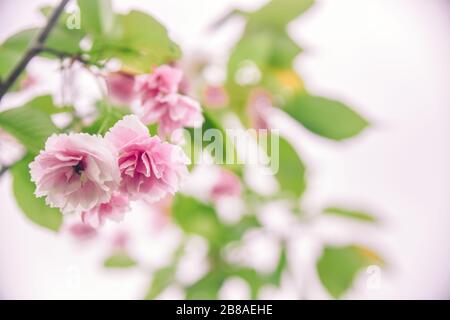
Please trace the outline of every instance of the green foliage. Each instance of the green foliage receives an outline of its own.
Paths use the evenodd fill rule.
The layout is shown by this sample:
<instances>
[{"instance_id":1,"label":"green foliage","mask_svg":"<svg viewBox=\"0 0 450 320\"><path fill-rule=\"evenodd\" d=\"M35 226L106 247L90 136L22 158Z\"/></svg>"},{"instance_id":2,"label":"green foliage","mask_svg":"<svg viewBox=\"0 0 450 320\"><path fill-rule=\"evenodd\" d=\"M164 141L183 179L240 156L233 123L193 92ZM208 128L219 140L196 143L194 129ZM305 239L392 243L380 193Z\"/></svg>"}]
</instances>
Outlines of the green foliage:
<instances>
[{"instance_id":1,"label":"green foliage","mask_svg":"<svg viewBox=\"0 0 450 320\"><path fill-rule=\"evenodd\" d=\"M342 217L354 219L366 222L377 222L377 219L373 216L364 212L355 210L345 209L334 207L329 207L323 210L323 214L327 215L331 215L342 216Z\"/></svg>"},{"instance_id":2,"label":"green foliage","mask_svg":"<svg viewBox=\"0 0 450 320\"><path fill-rule=\"evenodd\" d=\"M5 78L9 75L16 65L20 60L23 54L29 45L32 39L36 33L36 29L28 29L19 32L6 39L0 47L0 77Z\"/></svg>"},{"instance_id":3,"label":"green foliage","mask_svg":"<svg viewBox=\"0 0 450 320\"><path fill-rule=\"evenodd\" d=\"M156 298L160 294L164 291L164 289L173 282L175 278L175 274L176 270L175 265L172 265L167 267L160 269L153 273L153 278L149 289L144 299L148 300L152 300Z\"/></svg>"},{"instance_id":4,"label":"green foliage","mask_svg":"<svg viewBox=\"0 0 450 320\"><path fill-rule=\"evenodd\" d=\"M203 203L193 198L178 193L174 199L172 207L172 216L176 223L188 234L194 234L202 236L212 243L220 244L222 235L221 230L222 226L215 212L215 210L211 205Z\"/></svg>"},{"instance_id":5,"label":"green foliage","mask_svg":"<svg viewBox=\"0 0 450 320\"><path fill-rule=\"evenodd\" d=\"M288 141L281 137L279 137L279 146L278 150L270 148L267 152L272 161L276 161L273 159L278 159L279 167L275 175L278 181L282 191L291 193L294 197L300 197L306 189L306 169L296 150L290 145ZM278 154L274 154L274 152L278 151Z\"/></svg>"},{"instance_id":6,"label":"green foliage","mask_svg":"<svg viewBox=\"0 0 450 320\"><path fill-rule=\"evenodd\" d=\"M321 97L313 96L304 94L300 94L295 97L285 105L284 110L305 127L314 133L333 140L343 140L354 136L360 133L363 129L367 127L368 122L349 107L340 102Z\"/></svg>"},{"instance_id":7,"label":"green foliage","mask_svg":"<svg viewBox=\"0 0 450 320\"><path fill-rule=\"evenodd\" d=\"M371 265L383 265L384 263L382 259L374 252L366 248L355 245L341 247L329 246L325 247L323 252L317 263L317 269L320 280L329 293L335 298L340 298L351 286L358 273L363 269Z\"/></svg>"},{"instance_id":8,"label":"green foliage","mask_svg":"<svg viewBox=\"0 0 450 320\"><path fill-rule=\"evenodd\" d=\"M54 231L58 231L63 221L62 215L58 209L48 207L43 198L38 198L34 195L35 185L31 180L28 165L32 161L32 157L28 156L14 165L11 171L13 179L13 191L18 205L29 220L41 226Z\"/></svg>"},{"instance_id":9,"label":"green foliage","mask_svg":"<svg viewBox=\"0 0 450 320\"><path fill-rule=\"evenodd\" d=\"M130 113L129 109L125 107L118 107L110 106L107 102L103 101L98 101L96 105L98 111L98 115L94 122L90 125L82 129L82 131L87 133L94 134L99 134L103 135L112 127L113 127L116 122L120 120L126 115Z\"/></svg>"},{"instance_id":10,"label":"green foliage","mask_svg":"<svg viewBox=\"0 0 450 320\"><path fill-rule=\"evenodd\" d=\"M25 104L26 106L40 111L46 114L51 115L55 114L68 112L71 113L75 111L75 109L71 106L57 106L54 104L52 96L48 95L42 95L44 96L40 96L36 97Z\"/></svg>"},{"instance_id":11,"label":"green foliage","mask_svg":"<svg viewBox=\"0 0 450 320\"><path fill-rule=\"evenodd\" d=\"M109 35L112 31L114 27L115 21L115 15L112 9L112 2L109 0L78 0L78 5L80 9L80 13L81 27L89 33L96 36Z\"/></svg>"},{"instance_id":12,"label":"green foliage","mask_svg":"<svg viewBox=\"0 0 450 320\"><path fill-rule=\"evenodd\" d=\"M37 154L43 147L47 139L50 135L59 131L50 118L49 115L40 110L35 107L28 105L7 110L0 113L0 127L7 131L21 142L28 150L31 153Z\"/></svg>"},{"instance_id":13,"label":"green foliage","mask_svg":"<svg viewBox=\"0 0 450 320\"><path fill-rule=\"evenodd\" d=\"M272 0L259 10L249 14L248 23L247 28L251 30L263 28L268 28L276 30L285 28L288 23L300 15L312 6L315 0Z\"/></svg>"},{"instance_id":14,"label":"green foliage","mask_svg":"<svg viewBox=\"0 0 450 320\"><path fill-rule=\"evenodd\" d=\"M112 254L112 255L105 259L104 264L105 268L128 268L136 266L136 261L129 256L125 251L119 251Z\"/></svg>"},{"instance_id":15,"label":"green foliage","mask_svg":"<svg viewBox=\"0 0 450 320\"><path fill-rule=\"evenodd\" d=\"M89 53L95 61L104 60L108 60L114 58L121 60L124 69L130 72L142 73L151 71L152 66L157 65L181 58L181 50L168 36L167 31L157 20L143 12L134 10L124 15L119 15L111 16L112 14L107 13L109 9L99 10L104 6L111 7L103 2L95 4L91 1L81 1L81 16L85 15L89 17L86 26L92 32L93 44L92 48Z\"/></svg>"}]
</instances>

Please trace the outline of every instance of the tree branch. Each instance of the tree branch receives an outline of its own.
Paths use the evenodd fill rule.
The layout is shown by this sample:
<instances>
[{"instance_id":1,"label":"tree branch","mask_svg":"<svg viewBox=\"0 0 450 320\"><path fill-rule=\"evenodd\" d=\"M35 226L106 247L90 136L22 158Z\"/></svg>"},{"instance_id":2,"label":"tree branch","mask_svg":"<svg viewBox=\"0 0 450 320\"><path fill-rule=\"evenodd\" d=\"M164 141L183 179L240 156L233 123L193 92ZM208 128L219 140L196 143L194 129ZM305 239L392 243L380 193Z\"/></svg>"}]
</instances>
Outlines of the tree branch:
<instances>
[{"instance_id":1,"label":"tree branch","mask_svg":"<svg viewBox=\"0 0 450 320\"><path fill-rule=\"evenodd\" d=\"M60 4L58 5L52 13L47 23L34 41L34 42L27 51L14 69L11 73L0 86L0 101L6 93L15 82L31 60L34 57L41 52L43 46L51 31L57 22L65 7L70 0L61 0Z\"/></svg>"}]
</instances>

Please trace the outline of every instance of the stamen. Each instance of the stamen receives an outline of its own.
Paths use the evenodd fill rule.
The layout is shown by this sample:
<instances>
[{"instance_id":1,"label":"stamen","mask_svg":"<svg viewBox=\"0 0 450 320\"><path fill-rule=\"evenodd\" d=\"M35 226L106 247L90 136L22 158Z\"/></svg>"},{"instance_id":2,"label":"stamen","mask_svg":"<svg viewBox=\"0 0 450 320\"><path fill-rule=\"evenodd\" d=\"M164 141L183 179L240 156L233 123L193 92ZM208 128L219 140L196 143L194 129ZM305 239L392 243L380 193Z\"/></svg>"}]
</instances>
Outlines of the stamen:
<instances>
[{"instance_id":1,"label":"stamen","mask_svg":"<svg viewBox=\"0 0 450 320\"><path fill-rule=\"evenodd\" d=\"M84 166L82 162L79 162L77 165L73 166L75 172L79 175L81 175L84 170Z\"/></svg>"}]
</instances>

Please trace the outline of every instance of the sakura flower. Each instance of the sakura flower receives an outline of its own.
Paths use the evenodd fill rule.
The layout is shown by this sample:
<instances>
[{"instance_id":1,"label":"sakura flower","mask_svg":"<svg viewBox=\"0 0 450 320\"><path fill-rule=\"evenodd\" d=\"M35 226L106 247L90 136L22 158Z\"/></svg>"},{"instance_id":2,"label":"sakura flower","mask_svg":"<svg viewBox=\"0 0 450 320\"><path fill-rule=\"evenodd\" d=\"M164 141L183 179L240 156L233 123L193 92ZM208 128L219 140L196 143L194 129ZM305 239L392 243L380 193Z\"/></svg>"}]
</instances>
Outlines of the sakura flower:
<instances>
[{"instance_id":1,"label":"sakura flower","mask_svg":"<svg viewBox=\"0 0 450 320\"><path fill-rule=\"evenodd\" d=\"M186 96L176 94L172 94L160 98L147 101L144 105L144 112L141 118L141 121L146 124L159 122L159 134L163 136L169 135L176 130L185 127L200 127L203 122L203 117L201 113L201 108L198 102Z\"/></svg>"},{"instance_id":2,"label":"sakura flower","mask_svg":"<svg viewBox=\"0 0 450 320\"><path fill-rule=\"evenodd\" d=\"M241 194L242 188L241 183L239 179L235 174L230 171L223 169L222 168L215 183L211 190L211 198L214 200L224 197L229 197L238 196Z\"/></svg>"},{"instance_id":3,"label":"sakura flower","mask_svg":"<svg viewBox=\"0 0 450 320\"><path fill-rule=\"evenodd\" d=\"M135 77L131 74L121 71L117 72L109 73L105 78L109 94L114 102L120 104L128 104L134 99L136 94L135 89Z\"/></svg>"},{"instance_id":4,"label":"sakura flower","mask_svg":"<svg viewBox=\"0 0 450 320\"><path fill-rule=\"evenodd\" d=\"M106 135L106 140L113 144L118 152L118 163L122 179L120 187L121 192L128 194L131 200L139 199L143 198L151 202L157 201L168 194L173 194L178 190L180 182L187 174L187 164L189 164L189 160L179 146L173 145L163 141L157 136L150 137L147 127L144 126L135 115L128 115L114 125Z\"/></svg>"},{"instance_id":5,"label":"sakura flower","mask_svg":"<svg viewBox=\"0 0 450 320\"><path fill-rule=\"evenodd\" d=\"M86 211L90 210L98 205L109 201L114 191L118 189L120 181L120 176L117 161L117 154L114 148L100 137L82 133L76 134L54 134L48 138L45 147L30 165L31 180L35 182L37 187L35 193L36 197L46 197L46 203L52 207L60 208L62 212L81 211Z\"/></svg>"},{"instance_id":6,"label":"sakura flower","mask_svg":"<svg viewBox=\"0 0 450 320\"><path fill-rule=\"evenodd\" d=\"M88 225L81 222L77 222L72 224L67 227L69 234L75 238L80 241L87 241L92 239L96 237L97 235L97 230L92 227Z\"/></svg>"},{"instance_id":7,"label":"sakura flower","mask_svg":"<svg viewBox=\"0 0 450 320\"><path fill-rule=\"evenodd\" d=\"M141 97L143 112L141 116L141 121L145 124L159 123L159 134L165 136L172 134L175 130L185 127L199 127L203 121L200 104L187 96L182 95L178 93L183 76L181 70L167 65L163 65L155 69L152 74L141 77L139 81L138 91Z\"/></svg>"},{"instance_id":8,"label":"sakura flower","mask_svg":"<svg viewBox=\"0 0 450 320\"><path fill-rule=\"evenodd\" d=\"M146 75L142 76L140 79L139 91L143 94L142 99L147 100L155 97L159 95L163 95L175 93L178 91L183 75L182 71L176 68L166 65L162 65L162 66L155 68L153 73Z\"/></svg>"},{"instance_id":9,"label":"sakura flower","mask_svg":"<svg viewBox=\"0 0 450 320\"><path fill-rule=\"evenodd\" d=\"M229 99L227 94L225 90L222 86L218 86L208 85L205 90L204 93L204 103L208 106L212 108L218 108L225 107L227 104Z\"/></svg>"},{"instance_id":10,"label":"sakura flower","mask_svg":"<svg viewBox=\"0 0 450 320\"><path fill-rule=\"evenodd\" d=\"M116 191L108 202L100 204L88 211L82 212L81 217L83 222L88 225L95 228L100 226L104 224L105 220L108 219L118 222L122 220L125 213L130 210L128 197Z\"/></svg>"}]
</instances>

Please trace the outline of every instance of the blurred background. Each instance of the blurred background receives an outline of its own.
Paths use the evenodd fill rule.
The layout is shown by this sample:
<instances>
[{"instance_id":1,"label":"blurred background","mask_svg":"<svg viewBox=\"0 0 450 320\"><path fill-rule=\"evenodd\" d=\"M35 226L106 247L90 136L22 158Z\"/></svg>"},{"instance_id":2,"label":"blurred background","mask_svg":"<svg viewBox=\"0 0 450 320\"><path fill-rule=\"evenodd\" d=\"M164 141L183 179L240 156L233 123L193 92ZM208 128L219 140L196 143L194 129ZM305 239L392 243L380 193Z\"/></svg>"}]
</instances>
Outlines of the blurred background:
<instances>
[{"instance_id":1,"label":"blurred background","mask_svg":"<svg viewBox=\"0 0 450 320\"><path fill-rule=\"evenodd\" d=\"M311 164L309 174L309 188L304 197L304 206L313 210L322 207L324 203L348 203L370 209L382 222L376 226L364 226L327 220L290 231L297 237L293 271L303 291L300 297L290 282L285 281L280 289L266 289L260 298L325 299L329 297L318 281L314 266L321 243L344 243L355 241L366 244L380 252L389 265L379 273L379 286L367 286L369 274L362 274L345 299L450 299L450 197L450 152L449 147L450 125L450 2L445 0L389 0L369 1L347 0L319 0L313 8L289 25L289 33L306 50L297 58L296 69L313 92L339 98L353 106L373 124L361 136L344 143L336 143L314 136L302 128L290 128L288 134L293 137L305 161ZM147 269L119 270L105 270L101 264L120 228L132 234L133 254L146 262L150 269L163 264L181 236L180 232L146 206L137 205L121 226L107 225L101 242L83 246L65 233L54 234L30 223L18 209L12 195L11 180L8 174L0 179L0 298L51 299L137 299L143 297L151 277ZM266 1L256 0L237 0L145 1L114 1L115 9L124 12L134 8L149 12L168 28L171 36L183 49L185 58L205 56L220 67L224 65L228 52L242 31L242 24L236 18L218 31L211 32L210 25L232 8L256 9ZM0 5L0 42L19 29L44 23L37 8L57 1L1 0ZM187 249L191 252L178 276L187 279L201 271L202 239L192 238ZM274 260L269 243L263 235L251 235L253 246L247 250L253 254L256 264L263 268ZM57 91L56 80L46 72L48 65L41 61L30 64L30 71L38 80L37 92ZM262 213L264 221L276 229L289 229L289 224L281 207L277 206ZM227 282L219 294L224 298L248 298L248 289L242 281ZM5 97L0 108L18 105L35 92ZM175 286L165 291L161 298L183 298L182 292ZM80 84L89 94L90 83L86 80Z\"/></svg>"}]
</instances>

